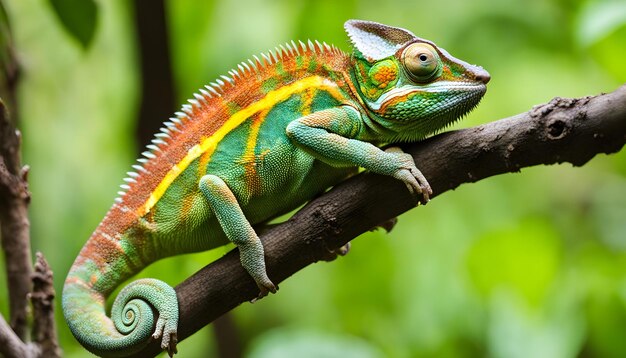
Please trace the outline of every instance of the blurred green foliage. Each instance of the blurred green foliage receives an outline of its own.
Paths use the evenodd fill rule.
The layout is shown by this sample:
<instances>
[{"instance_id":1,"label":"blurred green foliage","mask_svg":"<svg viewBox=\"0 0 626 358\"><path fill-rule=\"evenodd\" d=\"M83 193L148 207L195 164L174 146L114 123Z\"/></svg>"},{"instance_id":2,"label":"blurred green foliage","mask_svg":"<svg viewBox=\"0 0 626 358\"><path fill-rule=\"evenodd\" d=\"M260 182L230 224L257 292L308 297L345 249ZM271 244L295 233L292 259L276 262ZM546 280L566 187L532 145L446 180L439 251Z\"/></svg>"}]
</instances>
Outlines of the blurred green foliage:
<instances>
[{"instance_id":1,"label":"blurred green foliage","mask_svg":"<svg viewBox=\"0 0 626 358\"><path fill-rule=\"evenodd\" d=\"M92 0L49 0L54 12L70 36L74 37L85 49L89 46L94 35L97 22L97 8L96 3Z\"/></svg>"},{"instance_id":2,"label":"blurred green foliage","mask_svg":"<svg viewBox=\"0 0 626 358\"><path fill-rule=\"evenodd\" d=\"M283 283L280 292L253 305L243 304L232 313L247 357L575 357L624 357L626 347L626 150L613 156L599 156L580 169L567 165L531 168L462 187L400 217L393 233L372 232L355 241L350 254L333 262L313 265ZM457 126L470 126L522 112L555 96L572 97L611 91L626 80L626 4L622 1L599 0L415 1L290 1L220 1L182 0L167 2L168 22L178 99L180 104L199 88L246 58L292 39L319 39L349 50L342 24L348 18L368 19L406 28L439 44L458 57L485 67L493 77L481 106ZM130 1L99 1L95 11L96 25L92 40L77 42L66 21L60 21L49 0L5 0L23 73L19 94L24 146L24 162L31 166L33 248L44 253L54 269L57 293L79 249L106 212L136 154L133 136L139 98L137 50ZM143 273L176 284L228 249L220 248L212 252L164 260ZM181 344L183 356L202 356L217 349L209 326ZM58 326L66 356L87 356L70 335L57 306ZM0 275L0 312L7 314L5 277ZM69 8L69 18L81 18Z\"/></svg>"}]
</instances>

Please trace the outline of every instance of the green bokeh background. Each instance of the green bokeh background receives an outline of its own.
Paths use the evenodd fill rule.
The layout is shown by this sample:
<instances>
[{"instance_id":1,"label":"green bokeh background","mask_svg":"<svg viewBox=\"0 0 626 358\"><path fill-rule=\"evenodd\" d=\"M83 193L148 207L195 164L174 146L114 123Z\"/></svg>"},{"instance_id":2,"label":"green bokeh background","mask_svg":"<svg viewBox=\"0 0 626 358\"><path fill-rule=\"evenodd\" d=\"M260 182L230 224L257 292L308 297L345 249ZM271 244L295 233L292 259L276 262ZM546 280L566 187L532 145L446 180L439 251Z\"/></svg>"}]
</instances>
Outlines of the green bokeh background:
<instances>
[{"instance_id":1,"label":"green bokeh background","mask_svg":"<svg viewBox=\"0 0 626 358\"><path fill-rule=\"evenodd\" d=\"M599 156L580 169L566 165L532 168L463 186L401 216L393 233L372 232L354 241L350 254L333 262L314 264L282 283L280 292L254 304L243 304L231 313L246 357L626 357L626 149L615 155ZM481 106L456 128L478 125L527 110L556 96L575 97L612 91L626 81L626 1L532 0L352 1L214 1L170 0L166 6L178 103L183 103L192 93L241 61L291 39L319 39L349 50L342 24L349 18L368 19L408 29L450 51L453 55L486 68L493 77ZM24 162L30 165L32 246L45 254L54 271L57 293L76 254L111 205L119 184L136 158L135 128L140 95L137 46L130 1L119 0L98 1L94 37L86 48L63 28L48 0L10 0L4 2L11 21L17 54L24 70L19 95L24 145ZM228 249L220 248L211 252L164 260L143 273L176 284ZM216 351L211 325L178 346L182 357L206 356ZM63 350L68 357L89 356L70 335L57 306L58 326ZM6 277L0 274L0 312L7 317Z\"/></svg>"}]
</instances>

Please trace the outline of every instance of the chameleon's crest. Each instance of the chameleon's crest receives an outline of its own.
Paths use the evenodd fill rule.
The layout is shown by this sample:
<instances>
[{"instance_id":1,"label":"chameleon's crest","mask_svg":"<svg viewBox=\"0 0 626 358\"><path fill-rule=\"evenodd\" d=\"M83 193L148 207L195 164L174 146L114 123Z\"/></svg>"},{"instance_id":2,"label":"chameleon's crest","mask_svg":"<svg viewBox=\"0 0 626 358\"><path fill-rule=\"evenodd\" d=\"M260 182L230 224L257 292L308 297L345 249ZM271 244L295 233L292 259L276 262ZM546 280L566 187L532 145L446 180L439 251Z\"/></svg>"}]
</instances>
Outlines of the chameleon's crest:
<instances>
[{"instance_id":1,"label":"chameleon's crest","mask_svg":"<svg viewBox=\"0 0 626 358\"><path fill-rule=\"evenodd\" d=\"M220 106L239 88L245 87L264 73L273 73L275 67L279 64L284 64L299 56L324 56L331 58L338 55L345 56L343 52L337 48L324 42L313 41L309 40L305 43L301 41L296 42L292 41L278 46L273 49L238 64L236 68L228 71L228 76L222 75L214 81L200 89L175 115L168 120L147 146L141 157L137 159L138 163L132 166L135 171L128 172L123 184L120 185L121 191L117 191L118 197L114 199L117 204L123 203L125 196L134 189L133 195L138 196L135 191L149 192L154 188L139 188L136 179L140 175L150 175L156 177L165 175L159 170L170 169L171 163L162 163L162 159L168 156L163 153L177 144L184 142L187 135L198 131L191 128L204 117L199 113L211 111Z\"/></svg>"},{"instance_id":2,"label":"chameleon's crest","mask_svg":"<svg viewBox=\"0 0 626 358\"><path fill-rule=\"evenodd\" d=\"M404 45L408 42L417 39L414 34L404 29L385 25L374 22L358 20L349 20L343 25L354 46L367 60L371 62L383 59L393 55Z\"/></svg>"}]
</instances>

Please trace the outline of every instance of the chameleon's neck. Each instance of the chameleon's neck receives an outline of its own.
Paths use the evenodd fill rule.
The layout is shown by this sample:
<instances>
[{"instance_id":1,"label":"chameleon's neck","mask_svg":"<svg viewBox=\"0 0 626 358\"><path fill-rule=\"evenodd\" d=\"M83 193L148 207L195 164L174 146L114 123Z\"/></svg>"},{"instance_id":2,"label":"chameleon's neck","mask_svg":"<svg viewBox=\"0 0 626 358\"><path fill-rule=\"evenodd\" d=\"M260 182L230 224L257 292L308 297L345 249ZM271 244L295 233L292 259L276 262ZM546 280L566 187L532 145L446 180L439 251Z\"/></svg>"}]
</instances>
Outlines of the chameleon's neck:
<instances>
[{"instance_id":1,"label":"chameleon's neck","mask_svg":"<svg viewBox=\"0 0 626 358\"><path fill-rule=\"evenodd\" d=\"M363 89L361 85L361 76L358 75L359 68L358 59L351 55L346 62L344 73L345 82L353 99L360 104L360 109L363 114L362 121L359 133L354 137L357 139L377 144L382 144L390 142L398 133L394 130L385 126L391 123L378 115L376 112L371 109L366 97L363 93Z\"/></svg>"}]
</instances>

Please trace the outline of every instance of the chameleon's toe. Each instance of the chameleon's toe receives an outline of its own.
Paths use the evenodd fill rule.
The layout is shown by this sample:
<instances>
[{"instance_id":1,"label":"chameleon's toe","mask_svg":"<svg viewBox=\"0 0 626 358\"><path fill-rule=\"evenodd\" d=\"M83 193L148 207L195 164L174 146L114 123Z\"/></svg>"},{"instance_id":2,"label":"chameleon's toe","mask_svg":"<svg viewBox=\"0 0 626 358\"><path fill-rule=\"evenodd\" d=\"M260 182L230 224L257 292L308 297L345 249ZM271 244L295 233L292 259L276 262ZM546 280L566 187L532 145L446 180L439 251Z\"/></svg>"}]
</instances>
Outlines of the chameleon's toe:
<instances>
[{"instance_id":1,"label":"chameleon's toe","mask_svg":"<svg viewBox=\"0 0 626 358\"><path fill-rule=\"evenodd\" d=\"M420 203L425 204L429 202L430 200L430 195L432 194L432 190L427 182L426 182L420 185L420 192L421 196Z\"/></svg>"},{"instance_id":2,"label":"chameleon's toe","mask_svg":"<svg viewBox=\"0 0 626 358\"><path fill-rule=\"evenodd\" d=\"M166 350L171 358L177 351L176 344L177 346L177 323L175 320L171 320L159 317L156 326L155 331L152 336L153 339L157 340L161 337L161 349Z\"/></svg>"},{"instance_id":3,"label":"chameleon's toe","mask_svg":"<svg viewBox=\"0 0 626 358\"><path fill-rule=\"evenodd\" d=\"M276 293L278 289L278 286L274 285L269 279L267 281L261 282L257 282L257 284L259 288L259 295L255 298L251 300L251 303L253 303L268 295L271 291L271 293Z\"/></svg>"},{"instance_id":4,"label":"chameleon's toe","mask_svg":"<svg viewBox=\"0 0 626 358\"><path fill-rule=\"evenodd\" d=\"M173 357L173 355L177 353L177 335L175 332L168 336L170 337L168 342L164 342L166 341L165 337L162 342L161 347L162 349L167 351L169 357Z\"/></svg>"},{"instance_id":5,"label":"chameleon's toe","mask_svg":"<svg viewBox=\"0 0 626 358\"><path fill-rule=\"evenodd\" d=\"M423 194L422 187L410 169L401 169L394 173L393 177L397 179L402 181L406 186L409 192L413 195L418 195Z\"/></svg>"},{"instance_id":6,"label":"chameleon's toe","mask_svg":"<svg viewBox=\"0 0 626 358\"><path fill-rule=\"evenodd\" d=\"M384 229L387 233L392 232L390 231L394 228L398 221L397 217L393 217L393 218L387 220L377 225L368 231L375 231L380 228Z\"/></svg>"},{"instance_id":7,"label":"chameleon's toe","mask_svg":"<svg viewBox=\"0 0 626 358\"><path fill-rule=\"evenodd\" d=\"M336 254L342 256L344 256L348 254L350 250L351 245L350 242L349 242L344 245L332 251Z\"/></svg>"},{"instance_id":8,"label":"chameleon's toe","mask_svg":"<svg viewBox=\"0 0 626 358\"><path fill-rule=\"evenodd\" d=\"M422 204L426 204L430 200L430 196L433 192L431 187L424 175L416 167L411 170L413 176L417 181L420 189L419 193L422 194L422 200L420 200Z\"/></svg>"}]
</instances>

